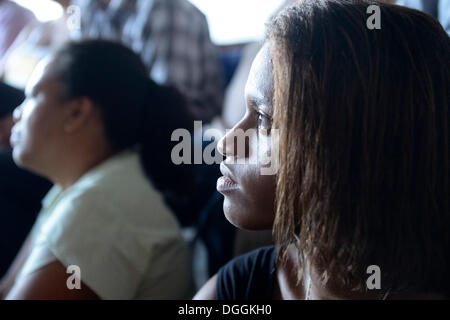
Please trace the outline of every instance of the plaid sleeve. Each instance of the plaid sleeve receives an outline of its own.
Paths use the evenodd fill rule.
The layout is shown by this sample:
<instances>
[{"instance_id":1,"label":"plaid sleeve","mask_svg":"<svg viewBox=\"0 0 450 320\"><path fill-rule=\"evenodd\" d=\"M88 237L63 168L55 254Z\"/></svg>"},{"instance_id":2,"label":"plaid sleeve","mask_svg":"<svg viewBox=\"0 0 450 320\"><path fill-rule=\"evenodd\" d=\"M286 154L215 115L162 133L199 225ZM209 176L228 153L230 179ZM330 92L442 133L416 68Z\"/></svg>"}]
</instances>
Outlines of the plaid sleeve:
<instances>
[{"instance_id":1,"label":"plaid sleeve","mask_svg":"<svg viewBox=\"0 0 450 320\"><path fill-rule=\"evenodd\" d=\"M128 11L121 36L122 41L139 54L147 67L151 78L158 83L174 86L185 96L189 109L196 119L208 122L215 116L221 113L224 93L224 75L217 47L211 42L208 25L205 17L196 7L186 0L145 0L147 1L137 1L133 11L129 6L120 10L123 14ZM123 16L118 21L124 21Z\"/></svg>"},{"instance_id":2,"label":"plaid sleeve","mask_svg":"<svg viewBox=\"0 0 450 320\"><path fill-rule=\"evenodd\" d=\"M207 21L203 14L196 8L186 1L165 1L154 7L153 22L152 21L153 32L152 39L146 40L146 47L159 47L152 51L157 55L153 57L152 76L157 81L176 86L187 99L188 105L196 120L210 121L214 116L221 113L224 92L223 83L223 72L220 62L218 50L211 41ZM157 19L162 16L168 19ZM144 60L149 61L148 55ZM158 43L152 45L152 41ZM152 53L147 50L147 54Z\"/></svg>"},{"instance_id":3,"label":"plaid sleeve","mask_svg":"<svg viewBox=\"0 0 450 320\"><path fill-rule=\"evenodd\" d=\"M202 68L203 90L199 104L201 108L199 111L203 112L205 119L203 120L210 120L215 116L221 114L224 95L224 73L222 69L222 65L220 60L218 48L211 42L208 25L206 19L202 16L201 30L199 30L199 44L201 51L202 58L200 60L200 64Z\"/></svg>"}]
</instances>

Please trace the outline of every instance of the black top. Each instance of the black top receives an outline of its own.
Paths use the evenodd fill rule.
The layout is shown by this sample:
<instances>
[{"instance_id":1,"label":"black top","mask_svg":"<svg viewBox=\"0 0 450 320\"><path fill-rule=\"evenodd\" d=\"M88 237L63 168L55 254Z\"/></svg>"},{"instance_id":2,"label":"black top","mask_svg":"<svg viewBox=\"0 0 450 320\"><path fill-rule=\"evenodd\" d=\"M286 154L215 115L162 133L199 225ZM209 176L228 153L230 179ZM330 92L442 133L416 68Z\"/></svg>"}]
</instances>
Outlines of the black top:
<instances>
[{"instance_id":1,"label":"black top","mask_svg":"<svg viewBox=\"0 0 450 320\"><path fill-rule=\"evenodd\" d=\"M273 296L275 276L275 270L276 250L275 246L268 246L253 251L244 255L238 257L232 260L219 270L216 287L216 292L217 300L272 300Z\"/></svg>"}]
</instances>

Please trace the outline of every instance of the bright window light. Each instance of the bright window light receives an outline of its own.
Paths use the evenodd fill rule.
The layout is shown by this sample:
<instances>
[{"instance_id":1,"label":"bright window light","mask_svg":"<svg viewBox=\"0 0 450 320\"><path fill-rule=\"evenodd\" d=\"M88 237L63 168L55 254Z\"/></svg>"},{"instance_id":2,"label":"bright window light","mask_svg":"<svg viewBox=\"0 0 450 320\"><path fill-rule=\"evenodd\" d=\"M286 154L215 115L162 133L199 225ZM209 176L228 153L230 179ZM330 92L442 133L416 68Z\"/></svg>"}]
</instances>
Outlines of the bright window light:
<instances>
[{"instance_id":1,"label":"bright window light","mask_svg":"<svg viewBox=\"0 0 450 320\"><path fill-rule=\"evenodd\" d=\"M284 0L189 0L203 12L207 18L209 25L212 39L216 44L223 45L254 41L262 38L265 24L273 13L284 3ZM12 0L15 2L31 10L39 20L44 22L60 18L63 14L63 9L59 4L52 0Z\"/></svg>"},{"instance_id":2,"label":"bright window light","mask_svg":"<svg viewBox=\"0 0 450 320\"><path fill-rule=\"evenodd\" d=\"M268 20L285 1L283 0L189 0L195 5L205 14L208 20L212 40L217 44L222 45L232 44L260 40L264 33L265 24Z\"/></svg>"},{"instance_id":3,"label":"bright window light","mask_svg":"<svg viewBox=\"0 0 450 320\"><path fill-rule=\"evenodd\" d=\"M57 19L63 16L63 8L59 4L54 1L50 0L12 0L22 6L30 10L35 14L36 18L40 21L45 22Z\"/></svg>"}]
</instances>

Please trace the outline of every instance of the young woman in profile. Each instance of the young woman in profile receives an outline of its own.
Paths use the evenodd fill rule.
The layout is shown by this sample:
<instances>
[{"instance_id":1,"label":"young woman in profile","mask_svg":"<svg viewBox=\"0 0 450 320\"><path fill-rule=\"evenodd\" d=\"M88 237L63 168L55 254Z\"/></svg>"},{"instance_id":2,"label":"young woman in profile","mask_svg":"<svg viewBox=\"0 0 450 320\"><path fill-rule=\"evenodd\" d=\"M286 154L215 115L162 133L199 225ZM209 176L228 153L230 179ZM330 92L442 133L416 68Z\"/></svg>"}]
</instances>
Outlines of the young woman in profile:
<instances>
[{"instance_id":1,"label":"young woman in profile","mask_svg":"<svg viewBox=\"0 0 450 320\"><path fill-rule=\"evenodd\" d=\"M189 176L189 172L171 162L171 133L178 128L190 128L192 122L184 110L183 101L175 90L160 86L147 78L147 72L139 57L129 49L113 42L91 40L66 45L38 67L28 86L24 103L15 110L11 140L14 161L21 166L48 178L55 184L43 201L43 208L24 247L1 284L0 292L5 299L177 299L189 297L191 281L189 249L184 242L176 219L164 203L162 193L181 192L179 180Z\"/></svg>"},{"instance_id":2,"label":"young woman in profile","mask_svg":"<svg viewBox=\"0 0 450 320\"><path fill-rule=\"evenodd\" d=\"M222 268L196 295L195 299L410 299L447 298L450 287L448 271L450 267L449 126L450 40L438 22L426 14L402 7L365 0L304 0L286 9L270 23L266 43L254 61L246 88L247 114L219 144L219 150L227 157L220 167L224 176L218 180L218 188L225 196L224 211L230 222L242 228L251 229L273 228L277 246L262 248L233 260ZM268 176L261 175L261 164L251 165L253 157L271 152L276 146L279 150L279 169L276 175ZM381 8L382 30L370 30L366 27L367 7L374 3ZM258 128L258 134L250 139L241 153L232 143L233 131ZM381 286L372 290L366 284L373 271L369 267L378 266ZM235 164L244 159L248 164Z\"/></svg>"}]
</instances>

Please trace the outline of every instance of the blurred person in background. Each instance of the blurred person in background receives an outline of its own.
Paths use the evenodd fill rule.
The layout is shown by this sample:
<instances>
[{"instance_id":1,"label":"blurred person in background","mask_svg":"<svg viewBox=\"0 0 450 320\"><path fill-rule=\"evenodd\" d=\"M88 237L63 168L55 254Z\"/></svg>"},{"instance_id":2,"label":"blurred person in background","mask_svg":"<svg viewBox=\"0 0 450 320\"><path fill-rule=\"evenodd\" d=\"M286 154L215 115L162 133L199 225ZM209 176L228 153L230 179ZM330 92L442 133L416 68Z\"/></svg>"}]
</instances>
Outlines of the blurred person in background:
<instances>
[{"instance_id":1,"label":"blurred person in background","mask_svg":"<svg viewBox=\"0 0 450 320\"><path fill-rule=\"evenodd\" d=\"M224 75L219 57L219 52L210 39L208 23L205 17L193 4L186 0L74 0L73 3L81 8L81 28L80 36L84 38L98 38L119 40L139 54L149 70L149 76L158 83L174 85L186 98L189 110L195 120L210 122L213 117L221 113L223 100Z\"/></svg>"},{"instance_id":2,"label":"blurred person in background","mask_svg":"<svg viewBox=\"0 0 450 320\"><path fill-rule=\"evenodd\" d=\"M195 120L208 121L221 111L223 96L223 74L217 48L211 43L206 17L187 0L151 1L133 1L107 0L78 1L58 0L64 10L64 16L59 20L30 25L21 35L6 56L0 63L0 74L11 84L23 88L38 61L49 54L58 46L71 38L93 38L114 39L131 47L140 54L149 71L149 76L160 84L171 84L177 87L185 97L187 107ZM186 184L197 185L191 189L198 191L195 199L186 194L175 197L165 194L168 202L177 212L181 222L187 224L195 223L196 217L215 187L215 175L209 185L203 184L205 172L200 172L195 182L185 180ZM79 30L67 30L68 8L72 3L80 8L81 26ZM5 115L5 125L12 125L11 115ZM36 190L36 194L41 194L40 190ZM30 200L34 196L29 194ZM9 130L4 130L7 135Z\"/></svg>"},{"instance_id":3,"label":"blurred person in background","mask_svg":"<svg viewBox=\"0 0 450 320\"><path fill-rule=\"evenodd\" d=\"M12 87L0 82L0 222L0 247L2 254L0 257L0 278L4 275L20 248L34 221L38 211L40 210L42 198L51 186L50 182L27 171L19 168L13 161L9 144L9 140L11 129L13 123L12 118L7 116L18 106L22 103L24 96L23 91Z\"/></svg>"},{"instance_id":4,"label":"blurred person in background","mask_svg":"<svg viewBox=\"0 0 450 320\"><path fill-rule=\"evenodd\" d=\"M70 34L67 25L67 9L70 4L70 0L58 0L64 11L62 17L54 21L43 22L33 19L26 25L0 60L0 76L3 80L0 84L0 97L1 101L0 120L0 173L1 179L0 194L1 230L0 247L4 249L4 253L0 258L0 277L4 274L17 254L41 207L41 199L49 190L51 183L46 179L18 167L13 161L10 146L9 139L13 123L12 110L19 105L24 95L23 90L33 71L39 61L52 53L59 46L70 39Z\"/></svg>"},{"instance_id":5,"label":"blurred person in background","mask_svg":"<svg viewBox=\"0 0 450 320\"><path fill-rule=\"evenodd\" d=\"M133 51L117 43L105 41L92 40L75 43L68 43L37 67L26 90L26 99L14 112L14 124L11 140L14 161L21 166L49 179L55 184L43 201L43 207L31 232L16 260L0 283L0 294L7 299L177 299L188 298L191 292L190 252L183 239L176 219L164 203L162 195L167 192L184 192L178 180L189 179L190 167L174 165L171 161L171 132L177 128L190 128L193 122L183 107L184 99L175 89L161 86L149 79L144 64ZM80 290L70 290L67 285L68 275L65 270L73 264L81 271Z\"/></svg>"},{"instance_id":6,"label":"blurred person in background","mask_svg":"<svg viewBox=\"0 0 450 320\"><path fill-rule=\"evenodd\" d=\"M221 113L223 100L224 84L224 74L217 47L211 41L206 17L193 4L186 0L75 0L71 2L81 9L81 29L76 37L108 39L122 42L140 55L149 72L149 77L160 84L174 85L184 96L188 110L194 120L209 122L215 116ZM184 226L198 223L199 213L206 204L210 196L215 190L215 182L218 171L216 167L199 164L195 181L183 181L196 191L194 195L180 195L176 198L166 198Z\"/></svg>"},{"instance_id":7,"label":"blurred person in background","mask_svg":"<svg viewBox=\"0 0 450 320\"><path fill-rule=\"evenodd\" d=\"M35 20L27 25L21 32L4 56L0 61L0 77L9 84L23 90L31 74L39 61L49 55L58 47L70 39L71 34L68 25L68 13L67 9L70 4L70 0L54 0L62 6L63 10L62 16L58 19L45 22Z\"/></svg>"},{"instance_id":8,"label":"blurred person in background","mask_svg":"<svg viewBox=\"0 0 450 320\"><path fill-rule=\"evenodd\" d=\"M5 53L0 59L0 77L4 83L19 89L23 90L38 62L50 54L59 46L70 39L70 33L67 24L67 9L70 4L70 0L55 0L63 7L64 13L62 17L58 19L44 23L33 19L23 28ZM11 124L12 122L12 116L11 112L3 112L0 121ZM9 144L9 136L4 139L0 139L0 147L6 148ZM6 133L11 130L2 130L1 135Z\"/></svg>"},{"instance_id":9,"label":"blurred person in background","mask_svg":"<svg viewBox=\"0 0 450 320\"><path fill-rule=\"evenodd\" d=\"M120 41L138 53L149 70L149 77L160 84L169 84L178 88L187 101L187 107L194 120L201 121L206 124L222 112L225 76L219 50L211 41L208 24L205 16L188 0L74 0L73 3L81 8L81 27L79 36L83 38L99 38ZM232 239L234 235L233 227L228 224L222 214L216 214L209 207L221 208L221 204L217 204L209 200L215 193L216 180L220 173L217 165L202 164L194 166L196 173L193 180L180 180L179 183L189 186L193 192L188 194L179 194L175 197L166 194L166 200L177 216L183 227L192 227L195 234L204 240L209 253L208 265L210 272L216 272L218 268L232 257ZM210 211L213 215L202 215ZM197 136L194 141L202 138Z\"/></svg>"},{"instance_id":10,"label":"blurred person in background","mask_svg":"<svg viewBox=\"0 0 450 320\"><path fill-rule=\"evenodd\" d=\"M14 41L24 27L35 20L34 14L27 9L22 7L14 2L9 0L0 0L0 60Z\"/></svg>"}]
</instances>

